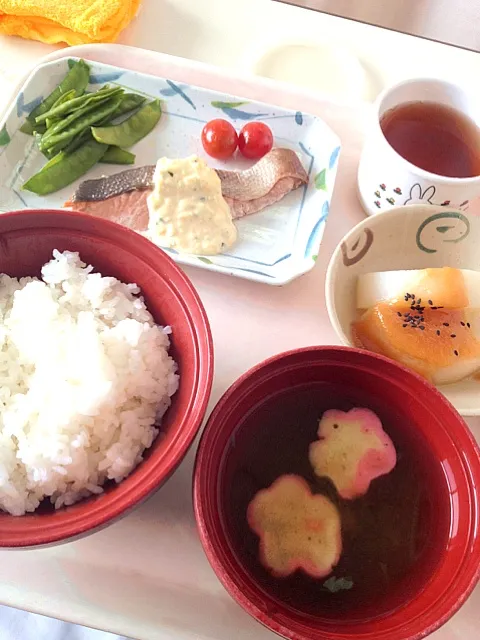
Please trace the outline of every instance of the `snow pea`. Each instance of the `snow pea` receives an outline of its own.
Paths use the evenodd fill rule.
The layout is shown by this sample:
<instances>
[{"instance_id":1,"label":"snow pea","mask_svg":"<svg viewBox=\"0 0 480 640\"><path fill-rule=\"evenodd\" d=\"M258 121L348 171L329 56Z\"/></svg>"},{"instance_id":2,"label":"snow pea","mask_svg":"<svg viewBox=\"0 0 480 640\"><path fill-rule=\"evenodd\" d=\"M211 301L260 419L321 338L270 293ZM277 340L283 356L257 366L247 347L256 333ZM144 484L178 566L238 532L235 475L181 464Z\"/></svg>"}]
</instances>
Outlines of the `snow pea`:
<instances>
[{"instance_id":1,"label":"snow pea","mask_svg":"<svg viewBox=\"0 0 480 640\"><path fill-rule=\"evenodd\" d=\"M81 146L88 140L93 139L91 132L89 128L88 128L78 134L72 139L66 142L65 147L61 142L61 148L65 150L66 155L71 153ZM60 147L56 147L57 149Z\"/></svg>"},{"instance_id":2,"label":"snow pea","mask_svg":"<svg viewBox=\"0 0 480 640\"><path fill-rule=\"evenodd\" d=\"M36 123L44 122L48 118L56 117L57 118L68 113L73 113L77 109L91 104L100 102L104 100L108 97L123 94L123 89L119 87L106 90L102 89L94 94L85 94L79 97L74 98L59 104L36 118Z\"/></svg>"},{"instance_id":3,"label":"snow pea","mask_svg":"<svg viewBox=\"0 0 480 640\"><path fill-rule=\"evenodd\" d=\"M53 103L52 109L57 107L62 104L77 97L76 94L76 90L72 89L59 97L54 104Z\"/></svg>"},{"instance_id":4,"label":"snow pea","mask_svg":"<svg viewBox=\"0 0 480 640\"><path fill-rule=\"evenodd\" d=\"M59 150L54 148L51 150L45 150L41 152L47 159L51 159L58 151ZM42 136L43 135L37 132L34 132L34 136L36 141L37 147L40 148L40 143Z\"/></svg>"},{"instance_id":5,"label":"snow pea","mask_svg":"<svg viewBox=\"0 0 480 640\"><path fill-rule=\"evenodd\" d=\"M55 155L46 163L42 169L42 171L44 171L48 168L52 166L64 158L66 154L65 153L64 151L60 151Z\"/></svg>"},{"instance_id":6,"label":"snow pea","mask_svg":"<svg viewBox=\"0 0 480 640\"><path fill-rule=\"evenodd\" d=\"M85 108L85 112L81 109L62 120L51 128L41 139L40 148L41 151L48 149L56 144L66 140L69 141L84 130L101 120L115 111L119 104L121 98L117 97L107 98L105 103L96 103Z\"/></svg>"},{"instance_id":7,"label":"snow pea","mask_svg":"<svg viewBox=\"0 0 480 640\"><path fill-rule=\"evenodd\" d=\"M33 135L37 132L38 133L43 133L47 130L45 125L36 125L36 124L29 121L30 120L25 120L25 122L21 125L20 130L22 132L28 135Z\"/></svg>"},{"instance_id":8,"label":"snow pea","mask_svg":"<svg viewBox=\"0 0 480 640\"><path fill-rule=\"evenodd\" d=\"M102 163L119 164L121 165L134 164L135 160L135 154L121 148L113 146L109 146L106 152L100 161Z\"/></svg>"},{"instance_id":9,"label":"snow pea","mask_svg":"<svg viewBox=\"0 0 480 640\"><path fill-rule=\"evenodd\" d=\"M60 84L39 104L27 117L27 121L34 124L37 117L50 110L58 99L63 95L74 89L79 96L83 94L88 84L90 71L89 65L83 60L78 60L72 67Z\"/></svg>"},{"instance_id":10,"label":"snow pea","mask_svg":"<svg viewBox=\"0 0 480 640\"><path fill-rule=\"evenodd\" d=\"M85 143L75 151L69 155L60 152L60 158L55 157L37 173L28 180L22 187L23 190L27 190L35 193L38 195L46 195L62 189L82 176L98 162L107 150L107 145L99 143L92 139Z\"/></svg>"},{"instance_id":11,"label":"snow pea","mask_svg":"<svg viewBox=\"0 0 480 640\"><path fill-rule=\"evenodd\" d=\"M60 119L54 118L47 118L45 122L45 123L47 130L52 128L59 120Z\"/></svg>"},{"instance_id":12,"label":"snow pea","mask_svg":"<svg viewBox=\"0 0 480 640\"><path fill-rule=\"evenodd\" d=\"M90 127L88 127L81 132L75 135L73 139L62 143L58 143L52 148L55 152L64 149L65 153L68 154L72 153L74 151L88 140L93 139ZM101 125L108 124L111 120L111 116L107 116L101 120L96 124Z\"/></svg>"},{"instance_id":13,"label":"snow pea","mask_svg":"<svg viewBox=\"0 0 480 640\"><path fill-rule=\"evenodd\" d=\"M125 93L119 106L117 110L112 114L111 118L112 120L141 106L146 102L146 98L138 94Z\"/></svg>"},{"instance_id":14,"label":"snow pea","mask_svg":"<svg viewBox=\"0 0 480 640\"><path fill-rule=\"evenodd\" d=\"M56 134L70 127L70 125L87 114L91 113L100 108L111 99L107 96L106 96L100 100L94 103L87 104L62 118L59 119L54 128L46 132L44 138L44 142L51 136Z\"/></svg>"},{"instance_id":15,"label":"snow pea","mask_svg":"<svg viewBox=\"0 0 480 640\"><path fill-rule=\"evenodd\" d=\"M107 144L122 147L130 147L148 134L155 126L158 122L161 116L161 105L159 100L155 100L140 108L137 112L119 124L102 127L92 127L92 134L97 141Z\"/></svg>"},{"instance_id":16,"label":"snow pea","mask_svg":"<svg viewBox=\"0 0 480 640\"><path fill-rule=\"evenodd\" d=\"M73 89L66 93L61 96L55 103L52 108L53 109L66 102L73 99L76 95L76 91ZM47 116L51 112L47 112L46 116L44 119L44 124L46 127L46 129L50 129L58 120L58 118ZM38 121L35 126L37 129L38 125Z\"/></svg>"}]
</instances>

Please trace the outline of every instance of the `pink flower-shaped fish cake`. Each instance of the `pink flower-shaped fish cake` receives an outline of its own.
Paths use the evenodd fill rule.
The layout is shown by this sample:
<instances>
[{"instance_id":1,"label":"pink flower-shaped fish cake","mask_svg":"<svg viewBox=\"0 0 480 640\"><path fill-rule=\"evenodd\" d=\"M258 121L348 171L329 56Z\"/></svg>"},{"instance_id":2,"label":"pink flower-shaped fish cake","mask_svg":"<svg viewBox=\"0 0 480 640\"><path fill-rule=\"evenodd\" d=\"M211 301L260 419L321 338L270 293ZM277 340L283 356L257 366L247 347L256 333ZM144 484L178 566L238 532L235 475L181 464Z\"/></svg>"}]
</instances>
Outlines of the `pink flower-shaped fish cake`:
<instances>
[{"instance_id":1,"label":"pink flower-shaped fish cake","mask_svg":"<svg viewBox=\"0 0 480 640\"><path fill-rule=\"evenodd\" d=\"M385 432L377 415L369 409L355 408L347 412L336 410L329 410L324 413L320 421L318 431L319 440L312 443L309 450L310 462L317 476L331 478L340 496L345 499L352 499L363 495L367 492L372 480L388 473L396 466L396 450L390 438Z\"/></svg>"},{"instance_id":2,"label":"pink flower-shaped fish cake","mask_svg":"<svg viewBox=\"0 0 480 640\"><path fill-rule=\"evenodd\" d=\"M265 568L275 577L286 577L300 569L316 579L327 576L338 562L342 550L340 514L334 504L323 495L313 495L308 485L301 477L293 475L282 475L269 488L259 491L249 504L247 515L249 526L260 537L259 550L260 560Z\"/></svg>"}]
</instances>

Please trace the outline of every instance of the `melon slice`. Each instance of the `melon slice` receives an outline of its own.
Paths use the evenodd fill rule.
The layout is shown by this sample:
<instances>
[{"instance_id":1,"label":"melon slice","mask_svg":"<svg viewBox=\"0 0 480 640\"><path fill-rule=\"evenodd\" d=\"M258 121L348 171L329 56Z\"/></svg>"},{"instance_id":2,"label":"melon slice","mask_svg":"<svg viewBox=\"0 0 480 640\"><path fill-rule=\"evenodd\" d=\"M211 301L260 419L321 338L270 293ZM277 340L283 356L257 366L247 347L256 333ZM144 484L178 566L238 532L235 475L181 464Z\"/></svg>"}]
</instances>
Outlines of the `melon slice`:
<instances>
[{"instance_id":1,"label":"melon slice","mask_svg":"<svg viewBox=\"0 0 480 640\"><path fill-rule=\"evenodd\" d=\"M480 308L480 272L476 271L444 267L442 268L430 268L418 270L405 270L376 272L360 275L357 281L356 304L357 309L367 309L385 301L396 301L398 306L408 308L412 299L419 300L423 306L431 305L450 309L469 308Z\"/></svg>"},{"instance_id":2,"label":"melon slice","mask_svg":"<svg viewBox=\"0 0 480 640\"><path fill-rule=\"evenodd\" d=\"M396 465L396 450L390 438L384 431L380 420L374 412L365 408L355 408L347 412L336 410L329 410L324 413L320 421L318 431L319 440L312 443L309 449L309 459L316 475L320 477L328 477L332 481L341 497L345 499L352 499L366 494L373 479L389 473Z\"/></svg>"},{"instance_id":3,"label":"melon slice","mask_svg":"<svg viewBox=\"0 0 480 640\"><path fill-rule=\"evenodd\" d=\"M339 560L342 548L340 515L334 504L323 495L313 495L306 481L295 475L282 475L269 488L259 491L250 503L247 512L247 517L250 528L259 536L259 555L261 563L274 577L286 577L298 570L302 570L313 578L322 578L328 575Z\"/></svg>"},{"instance_id":4,"label":"melon slice","mask_svg":"<svg viewBox=\"0 0 480 640\"><path fill-rule=\"evenodd\" d=\"M480 311L472 309L425 309L421 311L399 311L397 306L386 303L380 303L366 311L352 326L352 334L355 344L371 351L382 354L412 369L436 385L451 384L470 376L480 369Z\"/></svg>"}]
</instances>

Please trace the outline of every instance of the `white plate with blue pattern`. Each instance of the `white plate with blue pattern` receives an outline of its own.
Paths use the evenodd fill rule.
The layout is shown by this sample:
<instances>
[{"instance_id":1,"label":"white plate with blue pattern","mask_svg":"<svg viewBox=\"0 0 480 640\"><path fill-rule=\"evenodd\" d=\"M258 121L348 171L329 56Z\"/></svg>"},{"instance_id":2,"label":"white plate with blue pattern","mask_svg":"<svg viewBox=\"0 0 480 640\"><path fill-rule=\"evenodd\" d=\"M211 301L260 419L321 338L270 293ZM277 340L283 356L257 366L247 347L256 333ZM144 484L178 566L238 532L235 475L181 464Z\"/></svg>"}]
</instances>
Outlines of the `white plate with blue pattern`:
<instances>
[{"instance_id":1,"label":"white plate with blue pattern","mask_svg":"<svg viewBox=\"0 0 480 640\"><path fill-rule=\"evenodd\" d=\"M214 168L243 169L252 164L237 156L227 162L220 162L207 157L200 142L202 126L211 119L221 117L231 121L238 131L248 121L259 120L269 125L273 132L276 146L291 148L297 153L309 176L309 184L290 193L282 200L260 212L236 221L239 233L238 241L228 253L209 257L185 255L166 249L176 262L274 285L283 285L313 268L319 252L334 185L340 149L339 137L321 119L303 112L286 110L275 106L127 70L96 62L89 62L91 68L90 89L95 90L104 84L119 85L152 98L161 98L163 115L155 130L131 149L136 155L136 166L155 163L159 157L184 157L194 154L201 156ZM36 148L34 139L18 130L26 116L64 77L72 60L63 59L38 66L21 89L0 125L0 212L28 208L60 208L76 188L77 183L45 197L21 190L23 183L44 165L45 159ZM122 171L122 166L99 164L81 179L100 177Z\"/></svg>"}]
</instances>

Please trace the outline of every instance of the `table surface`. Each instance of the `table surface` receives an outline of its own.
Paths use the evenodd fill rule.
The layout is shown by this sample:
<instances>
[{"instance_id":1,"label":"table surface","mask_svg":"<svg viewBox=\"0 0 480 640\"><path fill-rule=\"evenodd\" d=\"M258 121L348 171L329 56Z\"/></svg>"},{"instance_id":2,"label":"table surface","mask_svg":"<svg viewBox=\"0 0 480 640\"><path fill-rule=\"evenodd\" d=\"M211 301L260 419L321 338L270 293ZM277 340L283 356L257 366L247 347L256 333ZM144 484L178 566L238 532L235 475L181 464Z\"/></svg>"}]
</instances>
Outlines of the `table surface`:
<instances>
[{"instance_id":1,"label":"table surface","mask_svg":"<svg viewBox=\"0 0 480 640\"><path fill-rule=\"evenodd\" d=\"M205 559L192 577L188 561L189 554L201 551L191 516L190 481L193 451L164 489L124 520L84 540L53 548L34 551L0 552L2 571L0 602L149 640L219 638L220 621L227 621L232 629L244 628L243 638L272 638L226 597ZM201 0L145 0L137 20L123 33L120 42L213 64L237 71L262 74L295 82L313 90L332 90L341 100L373 99L383 86L412 76L439 76L469 85L480 76L480 57L474 53L267 0ZM300 319L306 345L319 332L313 310L323 308L322 291L311 287L319 284L315 271L286 288L265 293L256 285L194 270L189 271L210 315L217 351L223 359L214 383L210 409L226 387L255 361L296 344L283 332L286 318L293 324ZM42 56L53 51L54 47L13 38L0 38L0 113L20 78ZM473 640L477 637L470 622L478 619L479 589L465 606L454 632L439 632L438 640ZM181 629L164 615L156 616L156 603L161 598L163 611L181 601L185 611L196 610L196 628L189 627L187 616ZM153 572L173 570L178 573L178 582L161 592ZM352 73L351 83L339 84L325 66L338 64ZM251 348L251 336L242 331L242 316L263 328ZM155 545L172 545L161 550L171 558L169 568L155 563ZM195 585L208 581L212 602L205 602ZM280 306L286 311L277 329L272 310ZM179 557L173 539L184 546L185 556ZM146 547L134 544L141 528ZM276 55L295 64L274 65ZM360 78L351 61L361 60ZM327 330L322 341L332 341L333 332ZM138 621L137 628L126 622L134 616ZM325 57L325 45L336 53ZM237 331L235 346L231 339L232 331ZM315 293L314 303L304 304Z\"/></svg>"},{"instance_id":2,"label":"table surface","mask_svg":"<svg viewBox=\"0 0 480 640\"><path fill-rule=\"evenodd\" d=\"M423 37L476 51L480 51L480 34L478 30L478 21L480 17L480 3L476 0L390 0L386 2L382 0L280 0L297 6L301 6L366 23L383 27L404 33Z\"/></svg>"}]
</instances>

